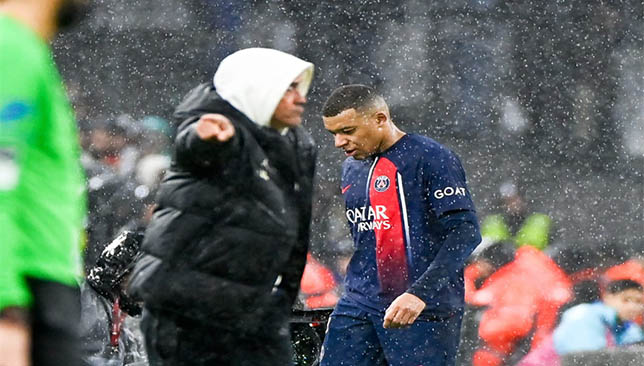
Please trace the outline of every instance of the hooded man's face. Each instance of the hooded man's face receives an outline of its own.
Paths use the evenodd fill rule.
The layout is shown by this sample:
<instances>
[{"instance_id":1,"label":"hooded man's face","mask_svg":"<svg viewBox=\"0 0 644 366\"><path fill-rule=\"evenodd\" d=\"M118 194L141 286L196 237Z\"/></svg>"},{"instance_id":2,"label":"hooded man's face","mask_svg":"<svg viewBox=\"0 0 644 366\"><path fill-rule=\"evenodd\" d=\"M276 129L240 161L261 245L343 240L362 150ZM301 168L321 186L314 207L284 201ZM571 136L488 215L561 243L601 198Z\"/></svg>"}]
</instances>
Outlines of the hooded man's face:
<instances>
[{"instance_id":1,"label":"hooded man's face","mask_svg":"<svg viewBox=\"0 0 644 366\"><path fill-rule=\"evenodd\" d=\"M271 127L278 129L290 127L295 127L301 124L302 120L302 115L304 111L304 105L306 102L306 97L303 96L298 89L298 85L302 80L302 76L299 76L288 88L275 110L270 123Z\"/></svg>"}]
</instances>

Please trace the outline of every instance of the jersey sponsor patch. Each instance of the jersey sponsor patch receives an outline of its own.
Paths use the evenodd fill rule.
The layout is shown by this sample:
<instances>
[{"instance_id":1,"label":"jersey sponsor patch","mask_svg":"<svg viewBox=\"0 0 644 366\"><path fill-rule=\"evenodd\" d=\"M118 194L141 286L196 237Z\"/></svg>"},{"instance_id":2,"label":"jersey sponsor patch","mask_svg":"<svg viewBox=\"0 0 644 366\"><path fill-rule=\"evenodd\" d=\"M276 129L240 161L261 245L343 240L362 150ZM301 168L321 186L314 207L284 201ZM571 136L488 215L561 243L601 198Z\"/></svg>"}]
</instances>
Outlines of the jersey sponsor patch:
<instances>
[{"instance_id":1,"label":"jersey sponsor patch","mask_svg":"<svg viewBox=\"0 0 644 366\"><path fill-rule=\"evenodd\" d=\"M346 217L350 223L354 224L365 221L384 220L388 220L389 218L387 214L387 207L383 205L378 205L374 206L367 206L357 207L352 209L350 208L346 210Z\"/></svg>"},{"instance_id":2,"label":"jersey sponsor patch","mask_svg":"<svg viewBox=\"0 0 644 366\"><path fill-rule=\"evenodd\" d=\"M390 184L390 180L386 175L382 175L377 177L374 182L374 189L378 192L384 192L389 188Z\"/></svg>"},{"instance_id":3,"label":"jersey sponsor patch","mask_svg":"<svg viewBox=\"0 0 644 366\"><path fill-rule=\"evenodd\" d=\"M27 103L23 101L14 101L5 105L0 108L0 123L12 122L23 118L29 115L34 111L34 107Z\"/></svg>"},{"instance_id":4,"label":"jersey sponsor patch","mask_svg":"<svg viewBox=\"0 0 644 366\"><path fill-rule=\"evenodd\" d=\"M466 196L466 192L465 188L459 187L444 187L446 188L436 190L433 194L436 199L442 199L442 198L456 195L459 196Z\"/></svg>"},{"instance_id":5,"label":"jersey sponsor patch","mask_svg":"<svg viewBox=\"0 0 644 366\"><path fill-rule=\"evenodd\" d=\"M387 214L387 208L383 205L378 205L376 206L364 206L346 210L346 216L349 222L354 225L357 225L357 231L359 232L372 231L376 229L381 230L387 230L392 227Z\"/></svg>"}]
</instances>

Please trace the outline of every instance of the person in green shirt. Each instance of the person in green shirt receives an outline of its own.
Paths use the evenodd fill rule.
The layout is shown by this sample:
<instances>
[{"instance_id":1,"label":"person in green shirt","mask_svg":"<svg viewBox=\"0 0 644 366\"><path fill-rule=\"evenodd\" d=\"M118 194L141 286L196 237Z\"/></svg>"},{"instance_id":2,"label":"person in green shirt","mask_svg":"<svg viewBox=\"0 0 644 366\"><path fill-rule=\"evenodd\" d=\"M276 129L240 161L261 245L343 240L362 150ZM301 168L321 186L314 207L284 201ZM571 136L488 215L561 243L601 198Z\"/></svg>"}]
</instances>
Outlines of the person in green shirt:
<instances>
[{"instance_id":1,"label":"person in green shirt","mask_svg":"<svg viewBox=\"0 0 644 366\"><path fill-rule=\"evenodd\" d=\"M550 217L542 213L534 212L530 213L527 204L519 193L515 184L510 182L504 182L499 189L501 195L502 213L489 215L484 218L481 224L481 234L485 243L496 243L506 241L511 241L518 247L526 245L530 245L538 249L542 250L546 248L550 242L551 237L552 225Z\"/></svg>"},{"instance_id":2,"label":"person in green shirt","mask_svg":"<svg viewBox=\"0 0 644 366\"><path fill-rule=\"evenodd\" d=\"M77 332L80 307L77 281L81 272L80 249L84 217L86 213L84 176L79 162L80 150L75 120L48 43L62 27L70 24L87 4L85 0L0 0L0 365L75 365L79 363Z\"/></svg>"}]
</instances>

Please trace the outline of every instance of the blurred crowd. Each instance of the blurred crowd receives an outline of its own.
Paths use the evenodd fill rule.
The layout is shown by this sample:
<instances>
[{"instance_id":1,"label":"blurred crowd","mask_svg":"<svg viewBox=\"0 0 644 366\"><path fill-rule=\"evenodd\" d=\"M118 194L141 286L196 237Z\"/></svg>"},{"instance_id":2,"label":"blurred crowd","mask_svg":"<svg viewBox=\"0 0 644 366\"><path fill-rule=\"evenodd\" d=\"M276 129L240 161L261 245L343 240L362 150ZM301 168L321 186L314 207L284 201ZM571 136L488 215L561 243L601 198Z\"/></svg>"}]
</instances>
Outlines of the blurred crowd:
<instances>
[{"instance_id":1,"label":"blurred crowd","mask_svg":"<svg viewBox=\"0 0 644 366\"><path fill-rule=\"evenodd\" d=\"M83 359L84 365L147 365L147 357L140 328L141 305L129 297L125 285L134 263L140 256L139 248L145 228L155 208L155 194L165 172L170 166L174 127L165 119L158 116L145 116L137 120L128 114L78 120L82 150L81 161L87 180L88 209L84 255L84 264L86 280L81 287L81 330Z\"/></svg>"},{"instance_id":2,"label":"blurred crowd","mask_svg":"<svg viewBox=\"0 0 644 366\"><path fill-rule=\"evenodd\" d=\"M89 210L87 225L87 238L85 254L85 264L86 270L95 265L99 255L117 234L124 230L140 230L144 228L153 210L155 193L166 169L170 166L173 128L166 119L156 116L146 116L137 120L126 114L117 116L103 117L80 121L80 137L83 150L81 161L86 174Z\"/></svg>"},{"instance_id":3,"label":"blurred crowd","mask_svg":"<svg viewBox=\"0 0 644 366\"><path fill-rule=\"evenodd\" d=\"M460 360L461 365L487 366L508 365L536 366L541 365L559 365L561 357L568 353L603 350L611 347L644 342L644 334L640 328L644 314L644 252L639 249L627 253L614 243L607 243L595 249L567 244L558 240L553 222L547 214L532 211L525 198L513 183L507 182L500 187L500 211L482 218L482 242L473 253L465 270L466 301L467 309L463 327ZM632 339L622 338L631 331L636 335ZM567 316L576 320L566 322Z\"/></svg>"}]
</instances>

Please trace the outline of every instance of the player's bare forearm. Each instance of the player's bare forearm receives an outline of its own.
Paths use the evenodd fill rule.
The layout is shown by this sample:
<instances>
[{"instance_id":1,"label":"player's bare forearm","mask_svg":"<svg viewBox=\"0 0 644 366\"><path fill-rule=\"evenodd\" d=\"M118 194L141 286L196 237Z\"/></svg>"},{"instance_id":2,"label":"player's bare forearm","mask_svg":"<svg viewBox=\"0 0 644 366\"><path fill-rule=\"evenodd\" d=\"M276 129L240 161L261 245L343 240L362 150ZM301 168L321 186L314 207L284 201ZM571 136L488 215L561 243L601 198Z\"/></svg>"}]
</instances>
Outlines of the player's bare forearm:
<instances>
[{"instance_id":1,"label":"player's bare forearm","mask_svg":"<svg viewBox=\"0 0 644 366\"><path fill-rule=\"evenodd\" d=\"M28 326L24 324L6 320L0 320L0 365L3 366L28 366L30 362L29 363L30 334Z\"/></svg>"}]
</instances>

